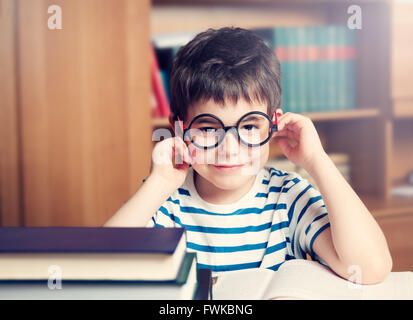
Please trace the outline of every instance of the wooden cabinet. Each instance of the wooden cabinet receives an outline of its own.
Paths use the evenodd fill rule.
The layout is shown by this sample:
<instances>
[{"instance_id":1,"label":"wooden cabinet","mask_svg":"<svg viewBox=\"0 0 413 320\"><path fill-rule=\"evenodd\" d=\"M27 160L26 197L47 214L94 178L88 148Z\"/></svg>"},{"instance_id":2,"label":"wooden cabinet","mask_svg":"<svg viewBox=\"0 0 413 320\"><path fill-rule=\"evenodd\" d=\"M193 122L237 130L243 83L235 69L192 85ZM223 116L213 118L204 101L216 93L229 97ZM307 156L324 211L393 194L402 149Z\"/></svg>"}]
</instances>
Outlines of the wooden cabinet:
<instances>
[{"instance_id":1,"label":"wooden cabinet","mask_svg":"<svg viewBox=\"0 0 413 320\"><path fill-rule=\"evenodd\" d=\"M413 271L413 237L411 236L413 228L413 211L410 214L400 215L389 217L379 218L378 222L380 226L385 234L393 259L393 271Z\"/></svg>"},{"instance_id":2,"label":"wooden cabinet","mask_svg":"<svg viewBox=\"0 0 413 320\"><path fill-rule=\"evenodd\" d=\"M1 211L2 225L49 226L63 226L68 225L93 226L102 225L138 188L143 177L147 175L150 165L147 155L151 153L149 45L149 0L113 0L30 1L0 0L1 15L0 88L2 94L0 109L3 115L0 119L2 151L1 156ZM48 7L52 4L60 6L62 14L62 29L48 29Z\"/></svg>"}]
</instances>

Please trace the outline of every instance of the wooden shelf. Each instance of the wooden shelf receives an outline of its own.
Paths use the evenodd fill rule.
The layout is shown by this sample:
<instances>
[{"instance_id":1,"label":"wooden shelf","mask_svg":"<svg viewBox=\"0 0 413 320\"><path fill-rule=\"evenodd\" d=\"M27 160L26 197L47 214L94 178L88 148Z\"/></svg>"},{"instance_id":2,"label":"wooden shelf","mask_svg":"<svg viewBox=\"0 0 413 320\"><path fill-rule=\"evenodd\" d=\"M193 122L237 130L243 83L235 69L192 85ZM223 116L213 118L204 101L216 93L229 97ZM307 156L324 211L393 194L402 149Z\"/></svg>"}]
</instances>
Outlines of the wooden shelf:
<instances>
[{"instance_id":1,"label":"wooden shelf","mask_svg":"<svg viewBox=\"0 0 413 320\"><path fill-rule=\"evenodd\" d=\"M380 110L371 108L369 109L343 110L341 111L328 111L320 112L304 113L302 114L308 117L313 121L317 122L318 121L332 121L345 120L370 118L374 118L380 116ZM167 118L152 118L152 127L156 128L159 127L171 127Z\"/></svg>"},{"instance_id":2,"label":"wooden shelf","mask_svg":"<svg viewBox=\"0 0 413 320\"><path fill-rule=\"evenodd\" d=\"M156 128L161 127L170 127L170 125L168 119L169 118L153 118L152 121L152 127Z\"/></svg>"},{"instance_id":3,"label":"wooden shelf","mask_svg":"<svg viewBox=\"0 0 413 320\"><path fill-rule=\"evenodd\" d=\"M361 199L374 216L376 218L392 217L398 215L413 214L413 197L398 197L394 196L388 199L378 197L370 196L364 195L366 196L360 196Z\"/></svg>"},{"instance_id":4,"label":"wooden shelf","mask_svg":"<svg viewBox=\"0 0 413 320\"><path fill-rule=\"evenodd\" d=\"M393 104L393 117L396 119L411 118L409 119L413 118L413 97L408 97L410 98L398 99L394 99Z\"/></svg>"},{"instance_id":5,"label":"wooden shelf","mask_svg":"<svg viewBox=\"0 0 413 320\"><path fill-rule=\"evenodd\" d=\"M346 120L352 119L369 118L374 118L380 116L380 110L372 108L362 109L335 111L327 111L319 112L303 113L303 115L307 116L313 121L323 121Z\"/></svg>"}]
</instances>

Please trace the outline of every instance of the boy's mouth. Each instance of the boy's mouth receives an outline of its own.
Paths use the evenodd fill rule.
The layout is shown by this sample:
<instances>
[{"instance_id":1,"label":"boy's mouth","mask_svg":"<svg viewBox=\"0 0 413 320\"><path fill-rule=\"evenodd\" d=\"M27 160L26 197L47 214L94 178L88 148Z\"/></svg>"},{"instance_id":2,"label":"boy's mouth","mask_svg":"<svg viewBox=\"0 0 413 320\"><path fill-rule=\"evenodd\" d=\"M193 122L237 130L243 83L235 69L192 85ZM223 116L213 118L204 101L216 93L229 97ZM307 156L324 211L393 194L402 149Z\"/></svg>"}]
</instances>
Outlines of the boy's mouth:
<instances>
[{"instance_id":1,"label":"boy's mouth","mask_svg":"<svg viewBox=\"0 0 413 320\"><path fill-rule=\"evenodd\" d=\"M238 165L215 165L213 166L219 170L224 171L231 171L239 169L243 167L245 165L241 164L242 165L236 164Z\"/></svg>"}]
</instances>

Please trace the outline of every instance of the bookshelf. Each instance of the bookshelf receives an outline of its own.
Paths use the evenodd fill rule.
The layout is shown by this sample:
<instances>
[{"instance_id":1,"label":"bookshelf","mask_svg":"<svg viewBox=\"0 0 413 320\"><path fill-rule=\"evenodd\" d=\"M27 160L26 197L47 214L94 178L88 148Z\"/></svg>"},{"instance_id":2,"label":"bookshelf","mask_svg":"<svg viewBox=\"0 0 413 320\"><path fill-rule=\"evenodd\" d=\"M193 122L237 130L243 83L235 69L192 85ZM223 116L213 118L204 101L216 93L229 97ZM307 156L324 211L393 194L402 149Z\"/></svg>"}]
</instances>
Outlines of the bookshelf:
<instances>
[{"instance_id":1,"label":"bookshelf","mask_svg":"<svg viewBox=\"0 0 413 320\"><path fill-rule=\"evenodd\" d=\"M343 152L350 156L351 175L352 186L374 215L384 230L395 259L395 269L400 270L413 269L413 240L409 240L409 232L413 232L413 198L391 196L391 188L403 179L413 168L413 95L408 85L413 79L413 63L410 59L413 55L413 47L409 41L413 27L413 4L401 4L382 0L355 1L350 4L360 5L362 12L362 29L358 30L359 40L357 47L357 82L358 86L357 107L353 110L304 113L315 123L327 152ZM347 10L349 1L299 1L268 0L252 1L217 1L213 0L203 1L153 0L151 11L151 36L170 32L201 31L211 27L216 28L231 25L247 28L268 28L280 26L305 26L314 25L345 24L348 17ZM169 127L168 119L152 119L152 128ZM398 223L403 223L404 237L396 234ZM274 143L271 147L271 155L280 154Z\"/></svg>"}]
</instances>

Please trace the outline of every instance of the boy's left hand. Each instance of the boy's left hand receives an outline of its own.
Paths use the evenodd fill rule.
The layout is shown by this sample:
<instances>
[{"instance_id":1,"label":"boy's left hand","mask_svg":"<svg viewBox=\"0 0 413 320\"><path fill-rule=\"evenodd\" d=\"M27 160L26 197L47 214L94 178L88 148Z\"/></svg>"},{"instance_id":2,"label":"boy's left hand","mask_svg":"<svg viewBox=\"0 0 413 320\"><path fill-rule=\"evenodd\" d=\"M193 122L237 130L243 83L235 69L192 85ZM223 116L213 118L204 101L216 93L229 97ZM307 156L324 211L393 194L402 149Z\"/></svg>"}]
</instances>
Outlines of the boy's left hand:
<instances>
[{"instance_id":1,"label":"boy's left hand","mask_svg":"<svg viewBox=\"0 0 413 320\"><path fill-rule=\"evenodd\" d=\"M280 148L286 157L295 164L304 168L305 170L310 171L317 160L325 156L325 152L323 148L317 132L311 120L303 115L288 112L284 114L281 109L277 109L278 125L278 130L274 135L274 137L278 137L277 142ZM286 136L295 142L294 146L291 145Z\"/></svg>"}]
</instances>

